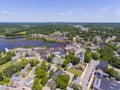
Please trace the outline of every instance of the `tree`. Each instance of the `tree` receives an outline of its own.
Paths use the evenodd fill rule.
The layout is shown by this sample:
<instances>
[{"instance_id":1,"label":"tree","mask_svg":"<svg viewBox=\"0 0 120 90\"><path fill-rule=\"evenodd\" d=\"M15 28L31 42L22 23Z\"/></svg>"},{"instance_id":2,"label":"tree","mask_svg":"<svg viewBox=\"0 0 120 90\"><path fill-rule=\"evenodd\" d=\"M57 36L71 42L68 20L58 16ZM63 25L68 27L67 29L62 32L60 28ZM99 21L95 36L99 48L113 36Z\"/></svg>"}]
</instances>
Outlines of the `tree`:
<instances>
[{"instance_id":1,"label":"tree","mask_svg":"<svg viewBox=\"0 0 120 90\"><path fill-rule=\"evenodd\" d=\"M69 55L66 55L65 59L66 59L63 63L62 67L66 67L68 65L66 64L72 63L74 65L78 64L80 62L80 58L74 56L74 53L70 53Z\"/></svg>"},{"instance_id":2,"label":"tree","mask_svg":"<svg viewBox=\"0 0 120 90\"><path fill-rule=\"evenodd\" d=\"M97 45L98 43L97 39L94 39L93 44Z\"/></svg>"},{"instance_id":3,"label":"tree","mask_svg":"<svg viewBox=\"0 0 120 90\"><path fill-rule=\"evenodd\" d=\"M58 76L55 81L56 81L56 83L57 87L62 89L66 90L67 85L68 87L69 79L70 79L69 75L65 74L62 74L58 75Z\"/></svg>"},{"instance_id":4,"label":"tree","mask_svg":"<svg viewBox=\"0 0 120 90\"><path fill-rule=\"evenodd\" d=\"M28 57L28 53L27 54L26 52L25 57Z\"/></svg>"},{"instance_id":5,"label":"tree","mask_svg":"<svg viewBox=\"0 0 120 90\"><path fill-rule=\"evenodd\" d=\"M15 56L15 53L13 52L9 52L11 51L7 52L5 56L0 58L0 64L3 64L9 61L11 61L11 57Z\"/></svg>"},{"instance_id":6,"label":"tree","mask_svg":"<svg viewBox=\"0 0 120 90\"><path fill-rule=\"evenodd\" d=\"M42 90L42 88L41 81L37 78L36 78L33 84L32 89L33 90Z\"/></svg>"},{"instance_id":7,"label":"tree","mask_svg":"<svg viewBox=\"0 0 120 90\"><path fill-rule=\"evenodd\" d=\"M71 59L71 63L74 65L78 64L80 62L80 58L73 56Z\"/></svg>"},{"instance_id":8,"label":"tree","mask_svg":"<svg viewBox=\"0 0 120 90\"><path fill-rule=\"evenodd\" d=\"M49 66L45 64L47 63L44 61L42 61L40 68L46 71L47 71L49 70Z\"/></svg>"},{"instance_id":9,"label":"tree","mask_svg":"<svg viewBox=\"0 0 120 90\"><path fill-rule=\"evenodd\" d=\"M52 70L51 70L49 74L49 77L53 76L55 72Z\"/></svg>"},{"instance_id":10,"label":"tree","mask_svg":"<svg viewBox=\"0 0 120 90\"><path fill-rule=\"evenodd\" d=\"M98 54L96 53L91 53L93 59L96 60L99 58Z\"/></svg>"},{"instance_id":11,"label":"tree","mask_svg":"<svg viewBox=\"0 0 120 90\"><path fill-rule=\"evenodd\" d=\"M119 56L120 55L120 51L118 51Z\"/></svg>"},{"instance_id":12,"label":"tree","mask_svg":"<svg viewBox=\"0 0 120 90\"><path fill-rule=\"evenodd\" d=\"M29 62L33 68L35 66L39 63L41 62L37 60L36 60L30 60Z\"/></svg>"},{"instance_id":13,"label":"tree","mask_svg":"<svg viewBox=\"0 0 120 90\"><path fill-rule=\"evenodd\" d=\"M46 71L40 68L41 67L36 67L36 77L41 79L42 78L46 76L47 75Z\"/></svg>"},{"instance_id":14,"label":"tree","mask_svg":"<svg viewBox=\"0 0 120 90\"><path fill-rule=\"evenodd\" d=\"M87 54L86 52L85 56L85 60L83 60L87 63L90 63L91 59L91 54Z\"/></svg>"},{"instance_id":15,"label":"tree","mask_svg":"<svg viewBox=\"0 0 120 90\"><path fill-rule=\"evenodd\" d=\"M53 57L49 56L48 57L47 61L50 62L52 61Z\"/></svg>"},{"instance_id":16,"label":"tree","mask_svg":"<svg viewBox=\"0 0 120 90\"><path fill-rule=\"evenodd\" d=\"M119 74L113 69L115 68L111 68L107 70L107 73L112 77L114 77Z\"/></svg>"},{"instance_id":17,"label":"tree","mask_svg":"<svg viewBox=\"0 0 120 90\"><path fill-rule=\"evenodd\" d=\"M3 75L0 71L0 81L4 80L3 79Z\"/></svg>"},{"instance_id":18,"label":"tree","mask_svg":"<svg viewBox=\"0 0 120 90\"><path fill-rule=\"evenodd\" d=\"M41 83L44 87L49 79L49 77L47 76L46 76L41 79Z\"/></svg>"},{"instance_id":19,"label":"tree","mask_svg":"<svg viewBox=\"0 0 120 90\"><path fill-rule=\"evenodd\" d=\"M72 86L74 90L83 90L81 85L77 84L74 83Z\"/></svg>"},{"instance_id":20,"label":"tree","mask_svg":"<svg viewBox=\"0 0 120 90\"><path fill-rule=\"evenodd\" d=\"M14 73L14 69L12 65L7 67L3 70L4 75L8 77L11 77Z\"/></svg>"},{"instance_id":21,"label":"tree","mask_svg":"<svg viewBox=\"0 0 120 90\"><path fill-rule=\"evenodd\" d=\"M113 69L115 68L111 68L107 70L107 73L111 76L109 77L114 77L118 80L120 80L120 76L118 72Z\"/></svg>"},{"instance_id":22,"label":"tree","mask_svg":"<svg viewBox=\"0 0 120 90\"><path fill-rule=\"evenodd\" d=\"M69 59L67 59L63 62L62 66L63 68L67 66L69 63L70 62Z\"/></svg>"},{"instance_id":23,"label":"tree","mask_svg":"<svg viewBox=\"0 0 120 90\"><path fill-rule=\"evenodd\" d=\"M48 59L48 62L51 62L53 58L53 57L56 55L52 54L48 57L47 61Z\"/></svg>"}]
</instances>

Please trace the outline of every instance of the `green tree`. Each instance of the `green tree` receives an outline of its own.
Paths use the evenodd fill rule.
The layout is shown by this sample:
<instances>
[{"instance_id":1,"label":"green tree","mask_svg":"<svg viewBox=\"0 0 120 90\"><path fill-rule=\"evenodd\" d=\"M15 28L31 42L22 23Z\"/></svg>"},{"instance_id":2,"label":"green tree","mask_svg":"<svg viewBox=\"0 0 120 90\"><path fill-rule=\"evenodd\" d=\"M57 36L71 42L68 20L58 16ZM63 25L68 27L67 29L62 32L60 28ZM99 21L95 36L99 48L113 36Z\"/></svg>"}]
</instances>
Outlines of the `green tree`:
<instances>
[{"instance_id":1,"label":"green tree","mask_svg":"<svg viewBox=\"0 0 120 90\"><path fill-rule=\"evenodd\" d=\"M96 53L91 53L93 59L95 60L99 59L99 55Z\"/></svg>"},{"instance_id":2,"label":"green tree","mask_svg":"<svg viewBox=\"0 0 120 90\"><path fill-rule=\"evenodd\" d=\"M62 66L63 68L67 66L69 64L70 60L68 59L67 59L63 62Z\"/></svg>"},{"instance_id":3,"label":"green tree","mask_svg":"<svg viewBox=\"0 0 120 90\"><path fill-rule=\"evenodd\" d=\"M49 77L53 76L55 72L52 70L51 70L49 74Z\"/></svg>"},{"instance_id":4,"label":"green tree","mask_svg":"<svg viewBox=\"0 0 120 90\"><path fill-rule=\"evenodd\" d=\"M42 78L46 76L47 75L46 71L40 68L41 67L36 67L36 77L41 79Z\"/></svg>"},{"instance_id":5,"label":"green tree","mask_svg":"<svg viewBox=\"0 0 120 90\"><path fill-rule=\"evenodd\" d=\"M39 63L41 62L37 60L36 60L30 60L29 62L33 68L35 66Z\"/></svg>"},{"instance_id":6,"label":"green tree","mask_svg":"<svg viewBox=\"0 0 120 90\"><path fill-rule=\"evenodd\" d=\"M111 76L109 77L114 77L118 80L120 80L120 76L118 72L113 69L115 68L111 68L107 70L107 73Z\"/></svg>"},{"instance_id":7,"label":"green tree","mask_svg":"<svg viewBox=\"0 0 120 90\"><path fill-rule=\"evenodd\" d=\"M48 62L51 62L53 58L53 57L56 55L52 54L48 57Z\"/></svg>"},{"instance_id":8,"label":"green tree","mask_svg":"<svg viewBox=\"0 0 120 90\"><path fill-rule=\"evenodd\" d=\"M28 57L28 53L27 54L26 52L25 57Z\"/></svg>"},{"instance_id":9,"label":"green tree","mask_svg":"<svg viewBox=\"0 0 120 90\"><path fill-rule=\"evenodd\" d=\"M45 64L47 63L44 61L42 61L40 68L46 71L47 71L49 70L49 66Z\"/></svg>"},{"instance_id":10,"label":"green tree","mask_svg":"<svg viewBox=\"0 0 120 90\"><path fill-rule=\"evenodd\" d=\"M118 51L119 56L120 55L120 51Z\"/></svg>"},{"instance_id":11,"label":"green tree","mask_svg":"<svg viewBox=\"0 0 120 90\"><path fill-rule=\"evenodd\" d=\"M32 89L33 90L42 90L42 88L41 81L37 78L36 78L33 84Z\"/></svg>"},{"instance_id":12,"label":"green tree","mask_svg":"<svg viewBox=\"0 0 120 90\"><path fill-rule=\"evenodd\" d=\"M49 77L47 76L46 76L41 79L41 83L44 87L49 79Z\"/></svg>"},{"instance_id":13,"label":"green tree","mask_svg":"<svg viewBox=\"0 0 120 90\"><path fill-rule=\"evenodd\" d=\"M85 60L83 60L87 63L90 63L91 59L91 54L87 54L86 52L85 56Z\"/></svg>"},{"instance_id":14,"label":"green tree","mask_svg":"<svg viewBox=\"0 0 120 90\"><path fill-rule=\"evenodd\" d=\"M71 59L71 63L74 65L78 64L80 62L80 58L73 56Z\"/></svg>"},{"instance_id":15,"label":"green tree","mask_svg":"<svg viewBox=\"0 0 120 90\"><path fill-rule=\"evenodd\" d=\"M57 87L62 89L66 90L67 85L68 87L69 80L69 78L70 80L69 75L65 74L62 74L58 75L58 76L55 81L56 81L56 83Z\"/></svg>"},{"instance_id":16,"label":"green tree","mask_svg":"<svg viewBox=\"0 0 120 90\"><path fill-rule=\"evenodd\" d=\"M3 79L3 75L0 71L0 81L4 80Z\"/></svg>"},{"instance_id":17,"label":"green tree","mask_svg":"<svg viewBox=\"0 0 120 90\"><path fill-rule=\"evenodd\" d=\"M74 90L83 90L81 85L77 84L74 83L72 86Z\"/></svg>"},{"instance_id":18,"label":"green tree","mask_svg":"<svg viewBox=\"0 0 120 90\"><path fill-rule=\"evenodd\" d=\"M8 77L11 77L14 73L14 67L12 65L7 67L3 70L4 75Z\"/></svg>"},{"instance_id":19,"label":"green tree","mask_svg":"<svg viewBox=\"0 0 120 90\"><path fill-rule=\"evenodd\" d=\"M113 69L115 68L111 68L107 70L107 73L112 77L114 77L119 74Z\"/></svg>"}]
</instances>

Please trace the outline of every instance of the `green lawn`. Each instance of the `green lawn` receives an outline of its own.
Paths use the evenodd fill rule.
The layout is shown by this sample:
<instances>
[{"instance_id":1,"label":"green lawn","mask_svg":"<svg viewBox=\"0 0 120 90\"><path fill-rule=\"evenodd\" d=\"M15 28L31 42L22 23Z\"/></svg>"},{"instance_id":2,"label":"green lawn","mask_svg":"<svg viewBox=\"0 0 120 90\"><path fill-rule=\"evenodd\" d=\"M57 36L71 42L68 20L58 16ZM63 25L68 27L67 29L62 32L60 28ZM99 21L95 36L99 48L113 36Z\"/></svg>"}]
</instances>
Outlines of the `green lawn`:
<instances>
[{"instance_id":1,"label":"green lawn","mask_svg":"<svg viewBox=\"0 0 120 90\"><path fill-rule=\"evenodd\" d=\"M71 67L68 71L79 77L82 75L82 71L75 69L77 68Z\"/></svg>"},{"instance_id":2,"label":"green lawn","mask_svg":"<svg viewBox=\"0 0 120 90\"><path fill-rule=\"evenodd\" d=\"M0 72L2 72L5 67L6 69L6 67L11 65L11 61L8 62L2 65L0 65Z\"/></svg>"},{"instance_id":3,"label":"green lawn","mask_svg":"<svg viewBox=\"0 0 120 90\"><path fill-rule=\"evenodd\" d=\"M0 84L7 85L9 85L10 80L11 79L5 76L4 77L4 78L1 82L0 80ZM0 65L0 72L4 72L2 71L7 67L11 65L11 61L8 62L2 65Z\"/></svg>"}]
</instances>

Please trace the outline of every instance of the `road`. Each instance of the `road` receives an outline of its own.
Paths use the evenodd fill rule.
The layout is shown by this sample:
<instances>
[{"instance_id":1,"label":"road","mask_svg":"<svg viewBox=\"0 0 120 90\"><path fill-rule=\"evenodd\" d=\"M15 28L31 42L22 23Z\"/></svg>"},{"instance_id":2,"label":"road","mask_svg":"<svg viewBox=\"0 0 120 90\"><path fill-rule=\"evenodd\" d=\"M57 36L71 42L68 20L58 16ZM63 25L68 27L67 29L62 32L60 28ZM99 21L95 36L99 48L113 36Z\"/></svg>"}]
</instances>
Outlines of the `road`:
<instances>
[{"instance_id":1,"label":"road","mask_svg":"<svg viewBox=\"0 0 120 90\"><path fill-rule=\"evenodd\" d=\"M84 74L82 78L81 79L81 83L83 87L83 90L88 90L88 85L91 78L92 74L95 69L95 68L99 63L99 61L91 60L91 61Z\"/></svg>"}]
</instances>

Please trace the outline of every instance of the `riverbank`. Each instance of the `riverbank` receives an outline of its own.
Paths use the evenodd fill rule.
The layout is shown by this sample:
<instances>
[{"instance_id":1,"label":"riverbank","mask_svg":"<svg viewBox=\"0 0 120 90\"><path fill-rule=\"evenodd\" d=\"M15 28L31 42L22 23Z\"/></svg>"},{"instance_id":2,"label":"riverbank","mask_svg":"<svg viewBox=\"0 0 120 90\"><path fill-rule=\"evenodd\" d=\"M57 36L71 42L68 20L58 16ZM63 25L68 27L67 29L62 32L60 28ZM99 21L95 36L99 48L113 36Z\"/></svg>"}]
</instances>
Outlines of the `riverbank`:
<instances>
[{"instance_id":1,"label":"riverbank","mask_svg":"<svg viewBox=\"0 0 120 90\"><path fill-rule=\"evenodd\" d=\"M0 37L6 38L5 37L5 35L0 35Z\"/></svg>"},{"instance_id":2,"label":"riverbank","mask_svg":"<svg viewBox=\"0 0 120 90\"><path fill-rule=\"evenodd\" d=\"M61 43L66 43L64 42L60 42L62 41L55 40L48 38L25 38L28 40L43 40L44 42L48 42Z\"/></svg>"}]
</instances>

